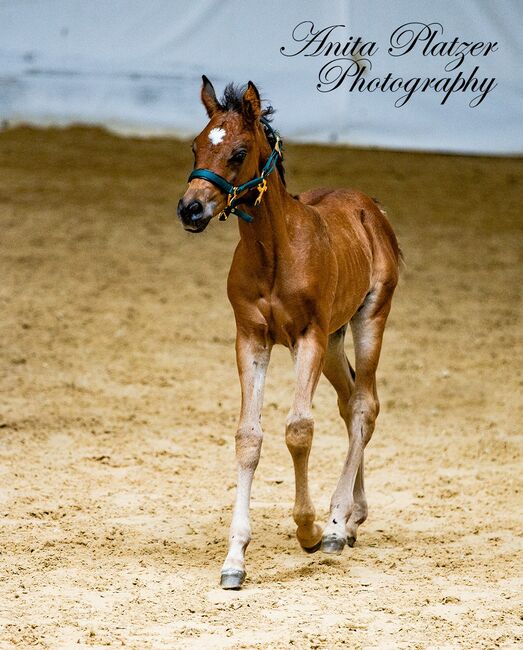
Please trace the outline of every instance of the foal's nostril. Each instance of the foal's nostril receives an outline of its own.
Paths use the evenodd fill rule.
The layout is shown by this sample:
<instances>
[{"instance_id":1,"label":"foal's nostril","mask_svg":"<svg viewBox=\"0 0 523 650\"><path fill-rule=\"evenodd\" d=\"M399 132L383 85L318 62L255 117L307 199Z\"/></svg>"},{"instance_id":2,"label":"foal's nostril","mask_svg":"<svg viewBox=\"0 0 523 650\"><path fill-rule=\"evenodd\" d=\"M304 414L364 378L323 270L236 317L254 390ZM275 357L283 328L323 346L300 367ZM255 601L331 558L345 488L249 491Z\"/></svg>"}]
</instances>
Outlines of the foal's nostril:
<instances>
[{"instance_id":1,"label":"foal's nostril","mask_svg":"<svg viewBox=\"0 0 523 650\"><path fill-rule=\"evenodd\" d=\"M183 199L181 199L178 204L178 208L177 210L178 214L184 222L190 221L194 221L198 220L201 216L203 212L203 206L200 202L196 200L192 201L187 205L184 204Z\"/></svg>"},{"instance_id":2,"label":"foal's nostril","mask_svg":"<svg viewBox=\"0 0 523 650\"><path fill-rule=\"evenodd\" d=\"M187 212L191 215L193 222L203 211L203 205L198 201L192 201L187 207Z\"/></svg>"}]
</instances>

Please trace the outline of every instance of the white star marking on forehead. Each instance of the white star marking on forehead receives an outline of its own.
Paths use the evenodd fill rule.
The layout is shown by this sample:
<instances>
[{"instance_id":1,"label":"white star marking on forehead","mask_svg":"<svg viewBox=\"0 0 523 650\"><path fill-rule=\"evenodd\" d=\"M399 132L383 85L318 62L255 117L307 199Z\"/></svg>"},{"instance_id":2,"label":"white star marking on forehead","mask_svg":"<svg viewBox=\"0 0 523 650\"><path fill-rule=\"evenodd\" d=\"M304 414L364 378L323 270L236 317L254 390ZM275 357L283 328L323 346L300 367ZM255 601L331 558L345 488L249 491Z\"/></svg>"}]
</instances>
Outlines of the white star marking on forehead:
<instances>
[{"instance_id":1,"label":"white star marking on forehead","mask_svg":"<svg viewBox=\"0 0 523 650\"><path fill-rule=\"evenodd\" d=\"M223 140L226 134L225 130L222 128L213 128L209 133L209 138L212 144L216 145L220 144Z\"/></svg>"}]
</instances>

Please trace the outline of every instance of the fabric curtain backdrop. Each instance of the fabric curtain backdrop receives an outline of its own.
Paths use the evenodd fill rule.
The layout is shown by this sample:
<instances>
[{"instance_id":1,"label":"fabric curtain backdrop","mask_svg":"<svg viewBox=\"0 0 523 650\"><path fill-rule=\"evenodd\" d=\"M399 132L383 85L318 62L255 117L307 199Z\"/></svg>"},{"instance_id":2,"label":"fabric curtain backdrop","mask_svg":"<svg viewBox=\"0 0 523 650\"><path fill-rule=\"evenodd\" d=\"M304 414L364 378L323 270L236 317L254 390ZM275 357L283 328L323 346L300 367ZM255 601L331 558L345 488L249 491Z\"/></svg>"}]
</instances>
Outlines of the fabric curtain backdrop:
<instances>
[{"instance_id":1,"label":"fabric curtain backdrop","mask_svg":"<svg viewBox=\"0 0 523 650\"><path fill-rule=\"evenodd\" d=\"M522 41L518 32L523 16L523 3L518 0L461 0L398 0L394 2L337 0L267 0L263 2L239 0L201 0L191 3L180 0L90 0L0 0L0 119L9 122L23 121L41 124L93 123L129 132L171 133L187 137L201 129L205 118L198 98L202 73L207 75L220 93L226 83L253 80L278 111L276 124L286 138L310 142L339 142L362 146L472 153L514 154L522 152ZM402 79L455 78L461 71L464 84L476 67L477 81L495 79L495 85L476 108L468 105L480 91L455 91L442 103L445 92L416 90L401 108L394 105L405 92L378 88L349 92L353 78L347 76L335 90L337 76L367 52L325 52L328 42L353 43L359 35L363 42L376 42L378 50L367 57L373 66L362 77L362 82ZM399 57L389 54L391 34L404 23L440 23L444 31L431 42L498 42L489 54L466 55L462 64L450 72L444 70L453 57L423 52L423 33L413 50ZM300 53L313 33L337 24L322 48L319 38Z\"/></svg>"}]
</instances>

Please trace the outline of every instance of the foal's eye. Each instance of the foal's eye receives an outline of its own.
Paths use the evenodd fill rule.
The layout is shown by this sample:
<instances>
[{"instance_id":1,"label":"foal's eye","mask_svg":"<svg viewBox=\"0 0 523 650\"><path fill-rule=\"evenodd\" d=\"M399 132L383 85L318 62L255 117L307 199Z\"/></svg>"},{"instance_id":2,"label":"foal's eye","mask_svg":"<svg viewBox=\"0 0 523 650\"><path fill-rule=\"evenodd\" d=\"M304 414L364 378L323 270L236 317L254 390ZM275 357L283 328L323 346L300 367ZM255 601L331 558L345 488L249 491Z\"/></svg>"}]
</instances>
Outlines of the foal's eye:
<instances>
[{"instance_id":1,"label":"foal's eye","mask_svg":"<svg viewBox=\"0 0 523 650\"><path fill-rule=\"evenodd\" d=\"M245 158L247 154L248 153L244 150L239 150L233 154L229 160L230 163L237 164L241 163Z\"/></svg>"}]
</instances>

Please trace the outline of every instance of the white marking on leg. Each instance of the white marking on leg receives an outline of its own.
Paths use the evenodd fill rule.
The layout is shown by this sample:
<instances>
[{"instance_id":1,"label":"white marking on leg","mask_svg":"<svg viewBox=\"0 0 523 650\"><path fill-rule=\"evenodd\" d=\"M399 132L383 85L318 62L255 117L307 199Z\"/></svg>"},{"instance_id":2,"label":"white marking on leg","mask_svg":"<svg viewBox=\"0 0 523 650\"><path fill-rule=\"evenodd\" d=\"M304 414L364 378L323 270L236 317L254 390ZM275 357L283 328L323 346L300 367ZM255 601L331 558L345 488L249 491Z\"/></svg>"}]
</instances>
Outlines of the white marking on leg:
<instances>
[{"instance_id":1,"label":"white marking on leg","mask_svg":"<svg viewBox=\"0 0 523 650\"><path fill-rule=\"evenodd\" d=\"M209 133L209 139L213 145L217 145L221 143L226 135L226 131L222 128L213 128Z\"/></svg>"},{"instance_id":2,"label":"white marking on leg","mask_svg":"<svg viewBox=\"0 0 523 650\"><path fill-rule=\"evenodd\" d=\"M239 425L236 437L236 450L238 469L238 476L236 498L230 530L228 553L221 571L236 570L243 571L245 551L251 537L249 510L251 487L255 470L259 459L262 440L262 431L260 422L265 378L270 355L270 349L261 349L257 346L253 350L248 341L237 347L239 372L242 389L242 406Z\"/></svg>"}]
</instances>

